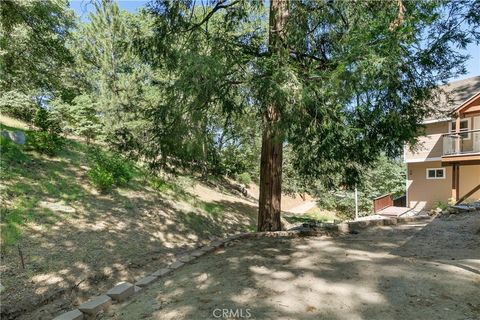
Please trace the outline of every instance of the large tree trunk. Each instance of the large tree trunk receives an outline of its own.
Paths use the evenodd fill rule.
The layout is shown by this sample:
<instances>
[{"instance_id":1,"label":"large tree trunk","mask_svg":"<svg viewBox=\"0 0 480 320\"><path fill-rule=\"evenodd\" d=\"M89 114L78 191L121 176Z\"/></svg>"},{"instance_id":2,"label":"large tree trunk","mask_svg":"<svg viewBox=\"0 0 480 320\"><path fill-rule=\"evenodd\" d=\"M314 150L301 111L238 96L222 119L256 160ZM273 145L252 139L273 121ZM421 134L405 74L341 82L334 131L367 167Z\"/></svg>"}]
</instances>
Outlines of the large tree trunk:
<instances>
[{"instance_id":1,"label":"large tree trunk","mask_svg":"<svg viewBox=\"0 0 480 320\"><path fill-rule=\"evenodd\" d=\"M282 135L278 126L281 114L277 102L272 102L267 105L263 120L262 148L261 155L260 178L259 212L258 215L258 231L276 231L281 230L281 222L280 218L281 208L282 157L283 155L283 140ZM269 32L269 50L273 53L278 53L281 48L284 35L284 28L288 13L288 0L270 0L270 7Z\"/></svg>"},{"instance_id":2,"label":"large tree trunk","mask_svg":"<svg viewBox=\"0 0 480 320\"><path fill-rule=\"evenodd\" d=\"M262 139L261 164L260 169L260 189L259 202L258 225L258 231L276 231L281 230L281 223L280 219L281 207L281 191L282 169L282 164L283 142L276 126L280 115L276 107L272 105L267 108L264 120Z\"/></svg>"}]
</instances>

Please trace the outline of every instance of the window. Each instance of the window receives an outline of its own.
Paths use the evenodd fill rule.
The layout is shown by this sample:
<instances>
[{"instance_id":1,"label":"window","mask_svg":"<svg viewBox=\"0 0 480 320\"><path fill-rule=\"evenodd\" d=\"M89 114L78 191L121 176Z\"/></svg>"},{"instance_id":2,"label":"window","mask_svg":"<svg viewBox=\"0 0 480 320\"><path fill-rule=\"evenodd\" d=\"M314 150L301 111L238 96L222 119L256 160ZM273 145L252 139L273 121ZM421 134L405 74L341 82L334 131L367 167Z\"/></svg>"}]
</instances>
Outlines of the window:
<instances>
[{"instance_id":1,"label":"window","mask_svg":"<svg viewBox=\"0 0 480 320\"><path fill-rule=\"evenodd\" d=\"M445 168L429 168L425 171L427 172L426 178L429 179L445 179L446 175L445 172Z\"/></svg>"},{"instance_id":2,"label":"window","mask_svg":"<svg viewBox=\"0 0 480 320\"><path fill-rule=\"evenodd\" d=\"M468 118L466 119L464 119L460 120L460 132L464 132L470 130L470 119ZM451 123L450 121L450 127L449 129L451 134L456 132L456 121L452 121ZM470 138L470 133L460 133L460 136L465 140L469 140Z\"/></svg>"}]
</instances>

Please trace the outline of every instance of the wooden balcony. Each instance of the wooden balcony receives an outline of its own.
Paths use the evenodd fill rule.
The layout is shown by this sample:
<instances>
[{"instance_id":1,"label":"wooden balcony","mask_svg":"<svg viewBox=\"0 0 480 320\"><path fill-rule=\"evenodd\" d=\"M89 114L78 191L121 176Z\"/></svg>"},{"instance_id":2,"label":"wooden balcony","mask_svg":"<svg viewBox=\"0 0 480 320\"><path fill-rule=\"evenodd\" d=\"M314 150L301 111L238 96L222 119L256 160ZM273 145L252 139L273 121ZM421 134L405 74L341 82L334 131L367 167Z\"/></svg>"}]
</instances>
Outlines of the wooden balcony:
<instances>
[{"instance_id":1,"label":"wooden balcony","mask_svg":"<svg viewBox=\"0 0 480 320\"><path fill-rule=\"evenodd\" d=\"M443 144L442 164L447 165L455 163L470 164L480 164L480 128L475 130L471 130L454 133L445 134L442 136Z\"/></svg>"}]
</instances>

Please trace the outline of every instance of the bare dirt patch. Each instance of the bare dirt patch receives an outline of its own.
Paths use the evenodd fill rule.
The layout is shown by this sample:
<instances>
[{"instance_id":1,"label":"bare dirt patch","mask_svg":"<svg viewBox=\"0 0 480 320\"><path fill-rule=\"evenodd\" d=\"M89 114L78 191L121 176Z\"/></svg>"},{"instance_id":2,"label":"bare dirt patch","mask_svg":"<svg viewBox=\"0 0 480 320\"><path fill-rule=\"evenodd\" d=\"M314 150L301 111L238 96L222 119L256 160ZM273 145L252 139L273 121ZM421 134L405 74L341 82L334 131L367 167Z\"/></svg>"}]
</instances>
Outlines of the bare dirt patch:
<instances>
[{"instance_id":1,"label":"bare dirt patch","mask_svg":"<svg viewBox=\"0 0 480 320\"><path fill-rule=\"evenodd\" d=\"M480 310L480 236L475 228L480 220L480 213L473 213L435 219L431 222L363 230L359 234L333 238L327 237L291 239L267 238L239 242L235 245L201 258L154 285L125 305L112 309L106 319L215 319L213 312L218 309L242 310L244 316L249 313L252 319L450 319L478 319Z\"/></svg>"}]
</instances>

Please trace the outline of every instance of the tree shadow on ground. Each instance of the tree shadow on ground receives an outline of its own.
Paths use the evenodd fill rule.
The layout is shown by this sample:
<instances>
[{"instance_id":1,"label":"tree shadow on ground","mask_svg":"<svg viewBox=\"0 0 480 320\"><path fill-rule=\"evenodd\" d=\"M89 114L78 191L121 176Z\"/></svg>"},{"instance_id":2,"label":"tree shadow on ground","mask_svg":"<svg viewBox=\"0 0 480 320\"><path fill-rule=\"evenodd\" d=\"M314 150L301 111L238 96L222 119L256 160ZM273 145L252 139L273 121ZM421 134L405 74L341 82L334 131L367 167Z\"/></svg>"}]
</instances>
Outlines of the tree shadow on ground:
<instances>
[{"instance_id":1,"label":"tree shadow on ground","mask_svg":"<svg viewBox=\"0 0 480 320\"><path fill-rule=\"evenodd\" d=\"M480 212L472 212L435 218L401 246L392 251L391 253L402 257L423 259L436 262L436 263L461 268L467 271L480 275L480 235L479 230L480 222Z\"/></svg>"},{"instance_id":2,"label":"tree shadow on ground","mask_svg":"<svg viewBox=\"0 0 480 320\"><path fill-rule=\"evenodd\" d=\"M55 158L33 157L29 164L29 171L12 166L13 173L3 182L17 198L34 198L35 202L30 209L24 212L29 218L24 217L21 226L23 232L18 242L23 255L26 268L22 269L19 254L15 245L3 251L1 257L2 284L7 288L2 294L2 318L35 319L50 319L60 311L72 309L78 303L94 294L105 291L118 281L134 282L148 273L165 266L178 256L213 238L241 230L248 230L256 221L254 204L221 200L210 203L203 203L187 192L182 192L180 199L162 194L147 187L143 181L133 181L129 186L112 190L109 194L97 194L85 181L86 169L81 149L67 150L68 156ZM71 212L64 212L41 208L43 201L49 205L59 202ZM212 208L221 208L226 213L212 215L196 204L207 204ZM26 312L53 300L48 306L43 306L31 313Z\"/></svg>"},{"instance_id":3,"label":"tree shadow on ground","mask_svg":"<svg viewBox=\"0 0 480 320\"><path fill-rule=\"evenodd\" d=\"M434 219L401 246L392 251L392 254L398 255L404 257L414 257L433 260L451 260L451 261L463 259L480 259L480 236L477 231L480 212L475 213L470 213L454 215L447 217L439 217Z\"/></svg>"},{"instance_id":4,"label":"tree shadow on ground","mask_svg":"<svg viewBox=\"0 0 480 320\"><path fill-rule=\"evenodd\" d=\"M477 274L461 269L422 259L407 257L395 254L402 246L418 237L423 240L434 241L435 234L423 235L421 225L384 227L361 231L360 234L333 238L328 237L291 239L285 238L267 238L239 241L236 245L222 249L199 259L149 288L126 306L112 311L110 317L116 319L217 319L215 310L231 310L251 314L250 319L450 319L473 319L478 316L480 309L480 298L477 285L480 278ZM477 259L466 253L465 258Z\"/></svg>"}]
</instances>

